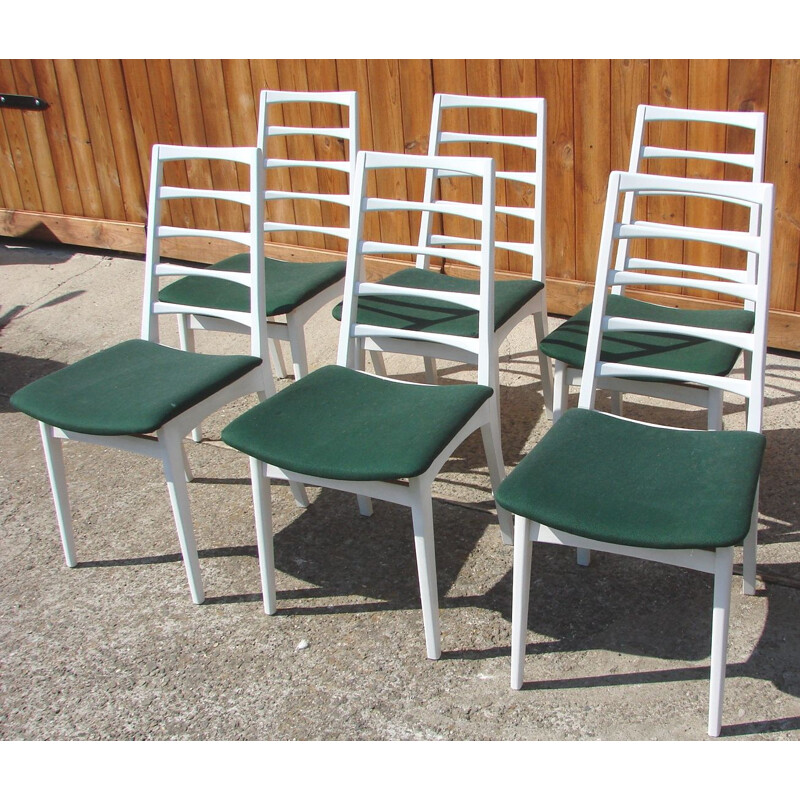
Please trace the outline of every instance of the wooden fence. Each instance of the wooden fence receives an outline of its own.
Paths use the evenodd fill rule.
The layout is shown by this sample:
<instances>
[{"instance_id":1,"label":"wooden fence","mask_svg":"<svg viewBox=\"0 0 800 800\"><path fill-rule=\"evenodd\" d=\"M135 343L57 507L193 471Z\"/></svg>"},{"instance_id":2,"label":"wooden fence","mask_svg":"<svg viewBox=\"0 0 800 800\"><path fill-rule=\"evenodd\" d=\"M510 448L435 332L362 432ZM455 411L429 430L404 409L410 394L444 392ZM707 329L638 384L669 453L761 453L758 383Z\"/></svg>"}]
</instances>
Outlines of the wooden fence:
<instances>
[{"instance_id":1,"label":"wooden fence","mask_svg":"<svg viewBox=\"0 0 800 800\"><path fill-rule=\"evenodd\" d=\"M150 151L154 142L202 145L247 145L255 143L258 92L263 88L306 90L355 90L359 91L362 149L426 153L432 96L437 92L479 95L542 96L548 100L547 157L547 266L550 309L555 313L570 314L589 301L608 171L627 167L635 110L639 103L707 109L764 110L768 117L766 179L776 185L777 201L774 245L770 345L800 351L800 60L28 60L0 60L0 92L40 96L50 105L45 112L0 109L0 235L55 240L80 246L143 253ZM722 143L703 131L688 134L684 125L662 134L671 145L688 141L704 149L741 149L742 142L734 135ZM467 124L474 129L507 129L515 124L510 116L494 112L470 113ZM661 300L681 305L708 305L718 302L714 297L664 295ZM284 239L273 248L289 257L307 249L309 242ZM504 272L517 273L528 267L512 259L499 265ZM184 256L209 261L213 251L194 251ZM213 182L235 181L235 176L210 175ZM710 176L735 176L731 167Z\"/></svg>"}]
</instances>

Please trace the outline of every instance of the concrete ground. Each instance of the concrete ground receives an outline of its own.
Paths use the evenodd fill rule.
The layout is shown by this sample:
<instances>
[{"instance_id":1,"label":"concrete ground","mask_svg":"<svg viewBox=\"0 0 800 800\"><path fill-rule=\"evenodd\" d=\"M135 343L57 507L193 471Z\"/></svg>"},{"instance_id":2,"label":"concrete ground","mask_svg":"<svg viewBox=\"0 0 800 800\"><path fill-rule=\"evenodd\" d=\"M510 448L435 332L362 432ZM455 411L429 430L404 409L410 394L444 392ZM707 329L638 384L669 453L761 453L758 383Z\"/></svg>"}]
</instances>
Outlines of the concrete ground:
<instances>
[{"instance_id":1,"label":"concrete ground","mask_svg":"<svg viewBox=\"0 0 800 800\"><path fill-rule=\"evenodd\" d=\"M448 463L436 486L435 522L443 646L441 661L426 660L409 512L377 502L373 518L361 518L352 496L312 489L309 509L296 508L285 484L274 489L279 614L266 617L261 605L247 460L218 439L222 426L254 401L238 402L207 421L203 443L186 445L196 479L189 487L208 601L192 605L159 464L135 455L74 443L65 444L79 562L73 570L64 564L36 422L10 409L8 396L30 381L113 343L139 335L142 260L0 240L0 521L0 738L7 740L706 740L711 584L707 576L628 559L596 554L589 569L577 567L572 550L543 546L535 548L525 689L509 689L512 549L500 541L480 443L471 438ZM759 591L747 598L735 576L722 739L800 740L800 360L787 354L770 353L764 426L768 441L760 506ZM510 470L547 430L529 326L522 325L504 346L501 372L504 456ZM337 325L325 311L312 320L308 336L312 368L334 360ZM631 412L653 421L702 424L701 413L630 400ZM199 341L206 351L245 351L244 338L210 333ZM734 399L726 404L726 426L741 427L743 406ZM421 363L390 359L395 374L421 373ZM461 367L443 364L447 378L469 378ZM174 344L176 332L164 321L164 340Z\"/></svg>"}]
</instances>

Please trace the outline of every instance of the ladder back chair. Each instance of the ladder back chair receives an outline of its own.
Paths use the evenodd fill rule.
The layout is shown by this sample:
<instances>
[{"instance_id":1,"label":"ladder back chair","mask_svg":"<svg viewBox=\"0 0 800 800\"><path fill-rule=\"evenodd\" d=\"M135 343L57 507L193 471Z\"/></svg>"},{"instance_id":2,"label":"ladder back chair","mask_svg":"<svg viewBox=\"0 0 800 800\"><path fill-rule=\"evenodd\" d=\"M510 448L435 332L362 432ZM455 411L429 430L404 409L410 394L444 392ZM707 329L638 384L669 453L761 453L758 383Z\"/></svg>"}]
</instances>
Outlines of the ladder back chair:
<instances>
[{"instance_id":1,"label":"ladder back chair","mask_svg":"<svg viewBox=\"0 0 800 800\"><path fill-rule=\"evenodd\" d=\"M358 100L356 91L304 92L263 90L259 97L258 142L264 154L266 217L263 231L304 250L343 250L348 237L351 181L358 147ZM342 294L346 260L286 260L269 256L264 258L267 326L272 364L279 379L287 376L279 341L288 341L296 380L308 372L304 326L313 315ZM221 319L216 310L235 310L247 318L249 298L242 286L198 274L163 288L160 295L161 302L210 308L210 313L181 314L178 319L182 349L195 350L193 331L197 329L230 331L247 334L251 330L247 324ZM214 271L248 271L246 256L234 256L212 266ZM194 432L194 439L200 441L200 431ZM342 113L347 115L346 123L341 121Z\"/></svg>"},{"instance_id":2,"label":"ladder back chair","mask_svg":"<svg viewBox=\"0 0 800 800\"><path fill-rule=\"evenodd\" d=\"M709 111L641 105L637 109L628 172L646 172L649 164L662 169L682 167L688 177L703 177L713 173L723 178L727 169L746 170L752 182L763 182L764 173L766 118L763 112ZM592 306L587 306L543 339L542 348L554 361L554 420L567 408L569 387L580 385ZM662 301L629 296L624 286L616 286L610 301L616 313L625 316L656 316L666 321L738 329L752 319L752 304L746 302L741 310L672 308L668 296ZM719 430L723 423L723 395L715 387L700 387L693 382L621 381L609 379L599 382L600 387L611 391L614 411L621 413L622 393L664 398L708 409L708 429ZM688 141L695 141L686 133L687 147L659 146L648 144L648 133L657 122L665 124L674 132L678 124L686 124L688 132L703 131L722 147L718 152L688 146ZM615 338L606 356L621 361L638 356L642 343L637 332L627 332ZM722 375L734 368L736 360L734 352L719 344L717 369ZM685 347L681 349L686 371L694 371L695 348ZM626 198L621 219L631 221L636 199L632 192ZM757 206L750 206L749 230L758 231ZM755 271L758 260L750 253L747 257L748 270ZM727 152L735 146L741 149L749 146L740 140L749 138L751 143L747 152ZM698 344L699 349L713 347L707 342ZM749 362L745 353L745 367L749 369ZM730 142L726 150L726 136Z\"/></svg>"},{"instance_id":3,"label":"ladder back chair","mask_svg":"<svg viewBox=\"0 0 800 800\"><path fill-rule=\"evenodd\" d=\"M263 174L260 148L209 148L155 145L152 152L141 338L123 342L82 359L20 389L11 398L12 407L38 420L67 566L77 565L61 439L93 443L158 458L162 461L184 563L194 603L203 603L204 594L186 484L191 476L181 440L206 417L237 398L255 392L262 400L274 392L266 349L263 274ZM210 355L187 352L160 344L157 317L177 310L157 299L160 278L192 275L200 272L234 283L246 292L251 300L247 312L214 309L221 318L247 324L252 330L250 355ZM248 271L212 271L162 262L160 250L162 240L178 237L225 239L244 249ZM209 230L161 224L162 204L189 199L239 204L247 209L249 231ZM164 165L178 160L187 163L200 160L223 161L248 168L250 185L247 190L195 189L169 185L164 181ZM197 311L187 304L180 309L187 314Z\"/></svg>"},{"instance_id":4,"label":"ladder back chair","mask_svg":"<svg viewBox=\"0 0 800 800\"><path fill-rule=\"evenodd\" d=\"M223 440L250 457L265 613L276 612L276 584L270 511L270 479L279 478L357 494L362 514L371 514L371 497L411 508L428 658L437 659L441 653L433 530L432 486L437 474L459 444L474 431L481 430L493 489L504 476L498 416L492 398L493 276L494 169L492 159L454 158L361 152L356 166L354 215L347 262L347 273L337 363L317 369L235 420L223 430ZM364 258L402 253L441 255L439 246L365 240L365 219L373 214L422 212L460 216L480 223L479 248L449 255L480 270L480 283L457 293L414 287L397 287L366 280ZM478 377L476 384L435 385L411 383L364 372L363 340L389 333L418 342L439 341L459 348L477 343ZM424 330L397 331L357 320L360 303L387 295L411 304L433 300L478 313L478 338ZM476 177L481 185L479 203L455 203L442 201L396 200L372 194L370 177L380 170L407 171L444 169ZM498 510L501 532L511 542L511 515Z\"/></svg>"},{"instance_id":5,"label":"ladder back chair","mask_svg":"<svg viewBox=\"0 0 800 800\"><path fill-rule=\"evenodd\" d=\"M532 542L546 542L645 559L709 573L714 576L708 731L712 737L720 733L734 546L744 545L744 584L755 579L755 560L758 481L765 441L761 431L769 292L768 280L755 280L748 270L731 270L717 289L754 305L752 329L740 331L647 318L618 317L611 300L614 287L650 284L646 261L619 268L612 251L632 239L664 239L711 243L755 255L759 274L767 274L771 250L774 193L771 184L688 179L613 172L609 182L579 408L566 411L508 477L496 493L497 503L515 514L512 629L512 688L522 687L530 587ZM742 395L747 401L745 430L710 431L658 426L599 412L594 409L597 385L604 377L690 381ZM644 192L713 198L723 203L751 204L758 208L758 229L744 232L642 222L616 222L620 204L627 194ZM749 373L720 376L714 370L687 373L670 356L676 337L698 338L748 352L753 366ZM651 358L621 362L605 360L603 339L631 330L649 338ZM695 266L695 274L684 281L686 287L702 288L707 282L707 270Z\"/></svg>"},{"instance_id":6,"label":"ladder back chair","mask_svg":"<svg viewBox=\"0 0 800 800\"><path fill-rule=\"evenodd\" d=\"M537 346L548 333L545 280L545 227L546 101L542 98L507 98L438 94L434 96L429 143L429 155L450 155L449 144L458 144L474 150L492 147L505 162L496 170L495 247L502 254L516 254L517 265L526 267L531 277L495 281L495 328L491 369L499 371L499 349L514 328L532 316ZM358 320L396 329L437 330L459 336L469 327L476 337L475 313L454 315L449 305L433 299L411 308L388 296L362 302ZM475 347L463 349L437 342L419 342L404 336L386 335L365 339L377 373L386 375L383 352L397 352L424 356L426 381L437 382L436 358L476 364ZM456 292L471 291L479 281L458 275L460 265L445 260L445 268L432 265L430 256L421 251L413 268L402 269L379 282L388 285ZM444 118L450 109L511 114L514 121L507 124L514 133L448 130ZM434 231L432 213L423 209L419 246L451 246L456 248L478 244L470 225L452 223ZM424 195L427 202L447 194L446 181L459 181L449 193L463 185L463 178L439 171L426 174ZM543 352L538 350L540 378L547 415L552 414L552 365ZM453 117L451 127L462 128ZM499 239L498 229L508 234Z\"/></svg>"}]
</instances>

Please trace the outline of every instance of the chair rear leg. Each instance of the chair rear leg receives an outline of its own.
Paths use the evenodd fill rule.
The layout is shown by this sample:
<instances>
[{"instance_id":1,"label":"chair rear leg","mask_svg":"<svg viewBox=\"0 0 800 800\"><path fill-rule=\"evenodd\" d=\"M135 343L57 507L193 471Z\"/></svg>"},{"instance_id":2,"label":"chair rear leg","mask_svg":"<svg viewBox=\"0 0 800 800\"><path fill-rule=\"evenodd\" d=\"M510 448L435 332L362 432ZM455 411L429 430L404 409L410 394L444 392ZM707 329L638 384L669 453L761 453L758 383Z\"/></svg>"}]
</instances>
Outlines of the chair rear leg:
<instances>
[{"instance_id":1,"label":"chair rear leg","mask_svg":"<svg viewBox=\"0 0 800 800\"><path fill-rule=\"evenodd\" d=\"M425 379L428 384L434 385L438 384L438 374L437 370L436 359L428 356L423 356L424 363Z\"/></svg>"},{"instance_id":2,"label":"chair rear leg","mask_svg":"<svg viewBox=\"0 0 800 800\"><path fill-rule=\"evenodd\" d=\"M432 501L429 486L422 487L417 480L416 496L411 507L413 523L421 602L425 634L427 657L435 660L441 657L441 640L433 524Z\"/></svg>"},{"instance_id":3,"label":"chair rear leg","mask_svg":"<svg viewBox=\"0 0 800 800\"><path fill-rule=\"evenodd\" d=\"M282 351L279 342L272 338L268 338L268 346L270 357L276 376L281 379L286 378L287 374Z\"/></svg>"},{"instance_id":4,"label":"chair rear leg","mask_svg":"<svg viewBox=\"0 0 800 800\"><path fill-rule=\"evenodd\" d=\"M714 579L714 603L712 629L708 725L708 735L715 737L720 735L724 693L724 684L726 668L733 555L733 548L717 549Z\"/></svg>"},{"instance_id":5,"label":"chair rear leg","mask_svg":"<svg viewBox=\"0 0 800 800\"><path fill-rule=\"evenodd\" d=\"M287 324L291 356L293 364L294 377L297 381L308 373L308 368L307 357L304 333L302 324L298 323L294 317L290 315L287 319Z\"/></svg>"},{"instance_id":6,"label":"chair rear leg","mask_svg":"<svg viewBox=\"0 0 800 800\"><path fill-rule=\"evenodd\" d=\"M758 503L756 499L752 513L750 529L748 534L743 543L743 593L746 595L754 595L756 591L757 567L758 510ZM759 489L757 487L756 498L758 498Z\"/></svg>"},{"instance_id":7,"label":"chair rear leg","mask_svg":"<svg viewBox=\"0 0 800 800\"><path fill-rule=\"evenodd\" d=\"M556 360L554 363L554 371L552 409L552 419L555 423L568 407L569 386L567 380L567 365L563 362Z\"/></svg>"},{"instance_id":8,"label":"chair rear leg","mask_svg":"<svg viewBox=\"0 0 800 800\"><path fill-rule=\"evenodd\" d=\"M255 458L249 458L252 488L260 575L265 613L271 615L277 611L274 552L271 507L271 487L269 478L265 477L263 464Z\"/></svg>"},{"instance_id":9,"label":"chair rear leg","mask_svg":"<svg viewBox=\"0 0 800 800\"><path fill-rule=\"evenodd\" d=\"M64 553L67 566L75 567L77 563L75 552L71 514L63 458L62 443L60 439L55 436L53 427L40 421L40 430L51 489Z\"/></svg>"},{"instance_id":10,"label":"chair rear leg","mask_svg":"<svg viewBox=\"0 0 800 800\"><path fill-rule=\"evenodd\" d=\"M548 333L546 315L546 311L537 311L533 315L537 349L540 369L540 377L545 408L545 412L548 419L553 419L554 389L554 381L551 360L540 348L541 342Z\"/></svg>"},{"instance_id":11,"label":"chair rear leg","mask_svg":"<svg viewBox=\"0 0 800 800\"><path fill-rule=\"evenodd\" d=\"M375 374L382 377L386 377L387 375L384 357L382 352L373 349L370 354Z\"/></svg>"},{"instance_id":12,"label":"chair rear leg","mask_svg":"<svg viewBox=\"0 0 800 800\"><path fill-rule=\"evenodd\" d=\"M523 682L526 644L532 557L531 526L535 524L523 517L514 516L514 553L513 578L512 623L511 662L511 688L516 690L521 689Z\"/></svg>"},{"instance_id":13,"label":"chair rear leg","mask_svg":"<svg viewBox=\"0 0 800 800\"><path fill-rule=\"evenodd\" d=\"M500 484L505 477L505 471L500 434L500 426L498 414L493 414L490 423L481 426L481 432L493 493L497 490ZM503 543L509 545L513 543L513 518L511 512L496 505L499 526Z\"/></svg>"},{"instance_id":14,"label":"chair rear leg","mask_svg":"<svg viewBox=\"0 0 800 800\"><path fill-rule=\"evenodd\" d=\"M190 316L186 314L178 314L177 318L179 345L181 350L189 352L195 352L195 342L194 331L191 327L190 322ZM202 442L202 428L199 426L192 430L190 435L194 442ZM186 479L191 480L191 478Z\"/></svg>"},{"instance_id":15,"label":"chair rear leg","mask_svg":"<svg viewBox=\"0 0 800 800\"><path fill-rule=\"evenodd\" d=\"M715 388L709 388L708 393L708 408L707 429L711 431L721 431L723 428L723 392Z\"/></svg>"},{"instance_id":16,"label":"chair rear leg","mask_svg":"<svg viewBox=\"0 0 800 800\"><path fill-rule=\"evenodd\" d=\"M158 437L162 447L162 457L165 475L183 559L193 602L200 604L204 602L204 593L197 549L193 529L187 486L184 473L183 447L180 438L162 430Z\"/></svg>"}]
</instances>

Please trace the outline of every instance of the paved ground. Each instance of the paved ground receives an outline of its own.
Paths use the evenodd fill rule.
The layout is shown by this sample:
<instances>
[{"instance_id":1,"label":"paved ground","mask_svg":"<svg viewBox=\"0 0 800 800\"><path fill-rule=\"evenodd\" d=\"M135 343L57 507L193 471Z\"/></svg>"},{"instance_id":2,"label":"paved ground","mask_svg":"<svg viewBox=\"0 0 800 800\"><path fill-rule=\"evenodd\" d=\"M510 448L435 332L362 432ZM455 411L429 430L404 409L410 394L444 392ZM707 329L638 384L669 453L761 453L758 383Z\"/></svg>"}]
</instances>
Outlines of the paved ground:
<instances>
[{"instance_id":1,"label":"paved ground","mask_svg":"<svg viewBox=\"0 0 800 800\"><path fill-rule=\"evenodd\" d=\"M208 421L203 443L186 445L196 479L190 489L208 601L200 607L191 604L159 464L136 456L74 443L65 446L80 564L73 570L64 565L35 422L11 410L7 399L18 387L60 366L138 333L142 261L62 248L31 248L0 239L0 521L0 737L5 740L168 739L199 740L705 740L711 581L704 575L597 554L589 570L578 567L570 550L543 546L535 551L525 688L517 693L508 688L512 550L500 543L479 442L468 441L447 466L437 486L435 524L444 655L437 663L425 658L409 513L379 502L371 520L359 517L353 497L313 490L311 508L300 511L283 485L274 490L279 613L270 619L262 613L246 459L219 442L220 428L251 401L237 404ZM770 354L765 429L769 440L762 488L759 592L745 598L735 577L723 735L724 739L800 740L800 399L800 361L785 354ZM529 327L523 326L504 347L502 404L505 465L512 468L546 430ZM325 312L313 321L309 337L312 366L333 361L336 324ZM211 334L200 342L208 351L244 350L244 339ZM659 422L678 421L674 411L633 402L635 412ZM741 405L726 404L726 425L741 426ZM393 362L398 374L421 369L417 363ZM445 371L452 378L465 377L454 365Z\"/></svg>"}]
</instances>

